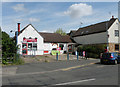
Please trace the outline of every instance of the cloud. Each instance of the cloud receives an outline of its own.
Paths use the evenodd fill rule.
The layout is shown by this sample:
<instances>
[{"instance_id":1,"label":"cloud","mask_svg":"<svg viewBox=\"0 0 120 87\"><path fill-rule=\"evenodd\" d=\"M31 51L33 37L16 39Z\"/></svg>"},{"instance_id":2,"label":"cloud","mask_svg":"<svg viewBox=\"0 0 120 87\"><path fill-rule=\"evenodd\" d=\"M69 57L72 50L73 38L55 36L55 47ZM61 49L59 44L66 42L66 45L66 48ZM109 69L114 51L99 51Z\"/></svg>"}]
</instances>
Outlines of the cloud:
<instances>
[{"instance_id":1,"label":"cloud","mask_svg":"<svg viewBox=\"0 0 120 87\"><path fill-rule=\"evenodd\" d=\"M49 30L44 29L44 30L39 31L39 32L50 33L54 33L54 31L49 29Z\"/></svg>"},{"instance_id":2,"label":"cloud","mask_svg":"<svg viewBox=\"0 0 120 87\"><path fill-rule=\"evenodd\" d=\"M31 22L39 22L40 20L36 18L29 18L28 20Z\"/></svg>"},{"instance_id":3,"label":"cloud","mask_svg":"<svg viewBox=\"0 0 120 87\"><path fill-rule=\"evenodd\" d=\"M18 19L14 19L14 22L21 22L25 20L20 18Z\"/></svg>"},{"instance_id":4,"label":"cloud","mask_svg":"<svg viewBox=\"0 0 120 87\"><path fill-rule=\"evenodd\" d=\"M80 17L91 15L93 12L92 6L91 5L83 4L85 3L81 3L79 4L74 4L69 7L67 11L64 12L65 15L68 15L72 17L73 18L82 18Z\"/></svg>"},{"instance_id":5,"label":"cloud","mask_svg":"<svg viewBox=\"0 0 120 87\"><path fill-rule=\"evenodd\" d=\"M16 4L16 6L11 7L17 12L22 11L26 11L26 7L25 9L24 4Z\"/></svg>"}]
</instances>

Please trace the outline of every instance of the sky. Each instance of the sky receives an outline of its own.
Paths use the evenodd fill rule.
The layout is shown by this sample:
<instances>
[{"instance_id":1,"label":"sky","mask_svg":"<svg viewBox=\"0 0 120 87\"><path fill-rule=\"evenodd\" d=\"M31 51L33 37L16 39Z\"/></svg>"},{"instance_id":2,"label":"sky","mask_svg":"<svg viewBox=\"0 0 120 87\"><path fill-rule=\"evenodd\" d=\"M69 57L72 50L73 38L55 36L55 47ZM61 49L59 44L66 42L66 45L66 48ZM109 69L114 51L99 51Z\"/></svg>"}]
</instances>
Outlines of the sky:
<instances>
[{"instance_id":1,"label":"sky","mask_svg":"<svg viewBox=\"0 0 120 87\"><path fill-rule=\"evenodd\" d=\"M2 30L8 33L11 37L14 36L14 32L10 33L11 30L16 31L17 31L17 23L21 23L21 30L26 26L29 24L32 24L35 28L37 30L40 32L55 32L58 28L62 28L64 31L68 33L69 32L72 30L77 30L78 28L86 26L104 21L110 20L113 14L115 18L118 17L118 2L2 2Z\"/></svg>"}]
</instances>

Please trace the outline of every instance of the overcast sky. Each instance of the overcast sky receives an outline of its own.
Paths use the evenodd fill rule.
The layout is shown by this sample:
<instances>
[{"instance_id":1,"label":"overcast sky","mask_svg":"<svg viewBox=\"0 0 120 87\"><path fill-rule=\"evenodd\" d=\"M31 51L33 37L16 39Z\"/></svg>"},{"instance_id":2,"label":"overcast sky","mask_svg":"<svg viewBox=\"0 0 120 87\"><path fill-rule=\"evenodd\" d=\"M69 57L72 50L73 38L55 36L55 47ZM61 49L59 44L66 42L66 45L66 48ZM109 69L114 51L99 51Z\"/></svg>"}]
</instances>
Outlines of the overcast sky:
<instances>
[{"instance_id":1,"label":"overcast sky","mask_svg":"<svg viewBox=\"0 0 120 87\"><path fill-rule=\"evenodd\" d=\"M21 29L22 29L27 25L31 23L39 32L53 32L59 28L61 28L67 32L68 32L71 30L76 30L80 27L82 27L100 22L105 21L110 19L113 14L115 18L118 17L118 3L116 2L77 2L3 2L2 5L2 30L7 32L10 36L14 36L14 33L10 33L10 30L12 30L16 31L17 29L17 24L18 22L21 23Z\"/></svg>"}]
</instances>

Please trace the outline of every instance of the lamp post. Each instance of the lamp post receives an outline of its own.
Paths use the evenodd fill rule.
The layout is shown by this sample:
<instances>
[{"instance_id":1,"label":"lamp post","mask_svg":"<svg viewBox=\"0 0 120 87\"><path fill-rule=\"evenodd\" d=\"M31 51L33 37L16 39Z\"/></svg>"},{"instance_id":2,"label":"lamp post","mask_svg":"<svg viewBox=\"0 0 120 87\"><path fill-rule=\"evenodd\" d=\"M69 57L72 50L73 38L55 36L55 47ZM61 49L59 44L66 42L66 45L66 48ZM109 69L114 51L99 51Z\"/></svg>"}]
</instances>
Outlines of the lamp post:
<instances>
[{"instance_id":1,"label":"lamp post","mask_svg":"<svg viewBox=\"0 0 120 87\"><path fill-rule=\"evenodd\" d=\"M108 36L107 39L107 52L109 52L109 45ZM108 22L106 22L106 30L108 34Z\"/></svg>"},{"instance_id":2,"label":"lamp post","mask_svg":"<svg viewBox=\"0 0 120 87\"><path fill-rule=\"evenodd\" d=\"M13 33L11 32L15 32L16 38L16 47L17 47L18 35L18 31L14 31L12 30L9 32ZM16 61L18 61L18 57L19 59L18 55L17 56L15 53ZM19 53L19 50L17 48L16 52L17 50L17 54Z\"/></svg>"}]
</instances>

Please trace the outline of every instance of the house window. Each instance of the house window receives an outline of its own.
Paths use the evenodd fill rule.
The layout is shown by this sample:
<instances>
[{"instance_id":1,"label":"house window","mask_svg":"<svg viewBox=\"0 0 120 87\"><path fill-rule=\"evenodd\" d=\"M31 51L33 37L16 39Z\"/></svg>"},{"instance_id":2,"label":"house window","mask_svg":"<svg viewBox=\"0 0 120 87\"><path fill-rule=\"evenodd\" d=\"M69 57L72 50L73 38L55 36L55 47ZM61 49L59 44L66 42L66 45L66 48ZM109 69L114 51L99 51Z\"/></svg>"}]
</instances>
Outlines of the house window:
<instances>
[{"instance_id":1,"label":"house window","mask_svg":"<svg viewBox=\"0 0 120 87\"><path fill-rule=\"evenodd\" d=\"M119 30L115 30L115 37L119 37Z\"/></svg>"},{"instance_id":2,"label":"house window","mask_svg":"<svg viewBox=\"0 0 120 87\"><path fill-rule=\"evenodd\" d=\"M115 44L115 51L119 51L119 45L117 44Z\"/></svg>"}]
</instances>

